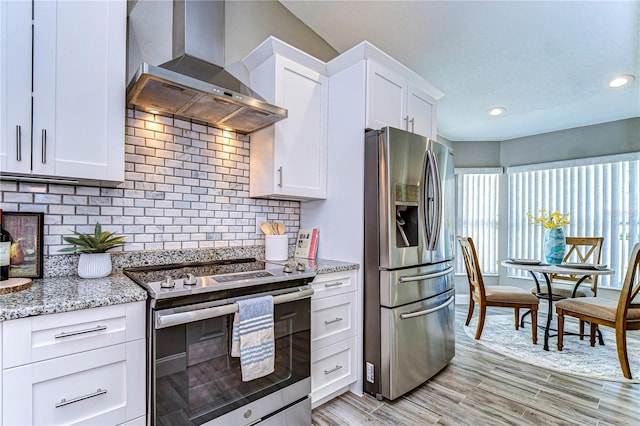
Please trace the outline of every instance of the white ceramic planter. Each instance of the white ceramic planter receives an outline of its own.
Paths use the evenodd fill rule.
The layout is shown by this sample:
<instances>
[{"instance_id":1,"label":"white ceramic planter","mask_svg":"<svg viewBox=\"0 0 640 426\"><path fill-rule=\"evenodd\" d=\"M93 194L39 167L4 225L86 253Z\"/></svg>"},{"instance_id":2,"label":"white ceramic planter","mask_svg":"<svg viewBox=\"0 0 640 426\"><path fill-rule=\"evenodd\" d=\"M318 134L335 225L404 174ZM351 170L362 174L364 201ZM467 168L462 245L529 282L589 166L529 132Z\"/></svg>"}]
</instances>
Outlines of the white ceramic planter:
<instances>
[{"instance_id":1,"label":"white ceramic planter","mask_svg":"<svg viewBox=\"0 0 640 426\"><path fill-rule=\"evenodd\" d=\"M111 258L109 253L82 253L80 256L78 266L78 275L82 278L100 278L108 276L112 270L112 265Z\"/></svg>"}]
</instances>

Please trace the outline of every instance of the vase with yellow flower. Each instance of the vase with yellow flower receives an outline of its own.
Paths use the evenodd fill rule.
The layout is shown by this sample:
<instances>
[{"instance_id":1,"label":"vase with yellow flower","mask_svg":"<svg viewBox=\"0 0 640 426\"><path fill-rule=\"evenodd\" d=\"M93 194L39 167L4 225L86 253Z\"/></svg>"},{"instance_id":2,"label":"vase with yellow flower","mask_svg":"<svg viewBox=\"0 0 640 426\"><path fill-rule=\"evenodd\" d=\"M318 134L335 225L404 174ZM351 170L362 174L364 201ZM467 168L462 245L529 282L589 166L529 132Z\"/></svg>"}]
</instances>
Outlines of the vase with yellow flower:
<instances>
[{"instance_id":1,"label":"vase with yellow flower","mask_svg":"<svg viewBox=\"0 0 640 426\"><path fill-rule=\"evenodd\" d=\"M527 216L533 225L542 225L545 229L545 233L543 243L543 248L545 260L550 264L554 265L562 263L565 254L566 242L563 229L564 225L571 224L568 218L569 213L564 214L556 210L550 213L546 208L539 210L539 216L536 217L528 211Z\"/></svg>"}]
</instances>

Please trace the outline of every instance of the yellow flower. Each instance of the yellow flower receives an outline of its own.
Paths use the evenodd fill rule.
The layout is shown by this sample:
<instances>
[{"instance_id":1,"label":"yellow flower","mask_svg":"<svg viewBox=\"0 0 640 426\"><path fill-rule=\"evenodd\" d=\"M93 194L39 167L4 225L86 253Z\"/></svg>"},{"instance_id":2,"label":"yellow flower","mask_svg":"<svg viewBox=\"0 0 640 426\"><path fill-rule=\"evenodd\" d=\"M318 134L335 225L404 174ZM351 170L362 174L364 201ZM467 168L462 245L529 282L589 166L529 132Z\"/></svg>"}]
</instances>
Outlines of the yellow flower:
<instances>
[{"instance_id":1,"label":"yellow flower","mask_svg":"<svg viewBox=\"0 0 640 426\"><path fill-rule=\"evenodd\" d=\"M529 212L526 213L526 216L531 220L531 224L537 225L541 225L548 229L556 228L560 228L571 223L568 219L569 213L563 214L556 210L549 214L546 208L545 208L539 210L540 216L535 217Z\"/></svg>"}]
</instances>

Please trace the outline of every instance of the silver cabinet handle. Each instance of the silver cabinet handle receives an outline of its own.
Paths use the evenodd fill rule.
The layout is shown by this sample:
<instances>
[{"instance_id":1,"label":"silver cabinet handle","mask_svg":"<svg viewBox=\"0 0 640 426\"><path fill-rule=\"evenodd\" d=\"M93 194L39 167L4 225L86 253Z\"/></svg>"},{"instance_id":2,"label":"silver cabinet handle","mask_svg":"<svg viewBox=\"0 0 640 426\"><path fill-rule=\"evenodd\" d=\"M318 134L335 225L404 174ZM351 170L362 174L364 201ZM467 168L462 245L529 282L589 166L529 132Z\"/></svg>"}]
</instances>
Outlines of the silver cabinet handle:
<instances>
[{"instance_id":1,"label":"silver cabinet handle","mask_svg":"<svg viewBox=\"0 0 640 426\"><path fill-rule=\"evenodd\" d=\"M44 164L46 164L46 146L47 142L46 129L42 129L42 154L41 152L42 162Z\"/></svg>"},{"instance_id":2,"label":"silver cabinet handle","mask_svg":"<svg viewBox=\"0 0 640 426\"><path fill-rule=\"evenodd\" d=\"M325 325L327 325L335 323L343 320L343 318L340 318L338 317L332 320L325 320Z\"/></svg>"},{"instance_id":3,"label":"silver cabinet handle","mask_svg":"<svg viewBox=\"0 0 640 426\"><path fill-rule=\"evenodd\" d=\"M67 400L63 398L60 402L55 405L55 408L58 408L71 404L87 399L102 395L107 393L107 390L98 388L96 392L82 396Z\"/></svg>"},{"instance_id":4,"label":"silver cabinet handle","mask_svg":"<svg viewBox=\"0 0 640 426\"><path fill-rule=\"evenodd\" d=\"M414 117L409 120L409 121L411 124L411 132L414 133L414 123L415 119Z\"/></svg>"},{"instance_id":5,"label":"silver cabinet handle","mask_svg":"<svg viewBox=\"0 0 640 426\"><path fill-rule=\"evenodd\" d=\"M106 330L108 328L105 326L99 325L93 328L87 329L86 329L70 332L63 332L58 334L54 336L56 339L68 337L83 334L89 333Z\"/></svg>"},{"instance_id":6,"label":"silver cabinet handle","mask_svg":"<svg viewBox=\"0 0 640 426\"><path fill-rule=\"evenodd\" d=\"M409 131L409 117L408 115L402 119L404 120L402 121L405 121L405 130Z\"/></svg>"},{"instance_id":7,"label":"silver cabinet handle","mask_svg":"<svg viewBox=\"0 0 640 426\"><path fill-rule=\"evenodd\" d=\"M20 125L16 125L16 161L21 161L21 127Z\"/></svg>"},{"instance_id":8,"label":"silver cabinet handle","mask_svg":"<svg viewBox=\"0 0 640 426\"><path fill-rule=\"evenodd\" d=\"M282 188L283 182L283 168L281 165L278 169L279 179L278 187Z\"/></svg>"},{"instance_id":9,"label":"silver cabinet handle","mask_svg":"<svg viewBox=\"0 0 640 426\"><path fill-rule=\"evenodd\" d=\"M414 276L406 277L400 277L399 280L400 283L411 282L416 281L420 281L425 279L429 279L436 278L446 275L453 271L454 267L451 267L439 272L431 274L426 274Z\"/></svg>"},{"instance_id":10,"label":"silver cabinet handle","mask_svg":"<svg viewBox=\"0 0 640 426\"><path fill-rule=\"evenodd\" d=\"M344 367L341 365L336 365L335 367L329 370L324 370L324 374L327 375L333 372L340 370L340 369Z\"/></svg>"},{"instance_id":11,"label":"silver cabinet handle","mask_svg":"<svg viewBox=\"0 0 640 426\"><path fill-rule=\"evenodd\" d=\"M452 296L444 303L434 308L424 310L420 311L403 314L399 316L401 320L407 319L415 317L427 315L443 309L449 305L454 301L454 296Z\"/></svg>"},{"instance_id":12,"label":"silver cabinet handle","mask_svg":"<svg viewBox=\"0 0 640 426\"><path fill-rule=\"evenodd\" d=\"M343 282L339 281L338 282L330 283L325 283L325 287L327 288L340 286L343 285Z\"/></svg>"}]
</instances>

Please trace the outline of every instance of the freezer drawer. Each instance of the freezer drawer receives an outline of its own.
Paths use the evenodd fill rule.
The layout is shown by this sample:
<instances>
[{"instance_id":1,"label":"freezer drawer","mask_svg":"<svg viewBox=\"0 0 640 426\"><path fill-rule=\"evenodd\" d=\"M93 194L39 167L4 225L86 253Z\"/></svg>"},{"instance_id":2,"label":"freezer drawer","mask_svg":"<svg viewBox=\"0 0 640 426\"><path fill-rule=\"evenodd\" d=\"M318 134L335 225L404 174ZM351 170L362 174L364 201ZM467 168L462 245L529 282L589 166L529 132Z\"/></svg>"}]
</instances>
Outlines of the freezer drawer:
<instances>
[{"instance_id":1,"label":"freezer drawer","mask_svg":"<svg viewBox=\"0 0 640 426\"><path fill-rule=\"evenodd\" d=\"M392 400L402 395L426 381L448 364L455 354L454 312L454 291L451 290L438 296L418 302L392 309L381 307L381 362L380 389L383 397Z\"/></svg>"},{"instance_id":2,"label":"freezer drawer","mask_svg":"<svg viewBox=\"0 0 640 426\"><path fill-rule=\"evenodd\" d=\"M380 305L391 308L426 299L442 293L451 289L454 287L454 272L452 262L445 262L434 265L430 265L413 268L408 268L390 271L386 270L380 270Z\"/></svg>"}]
</instances>

